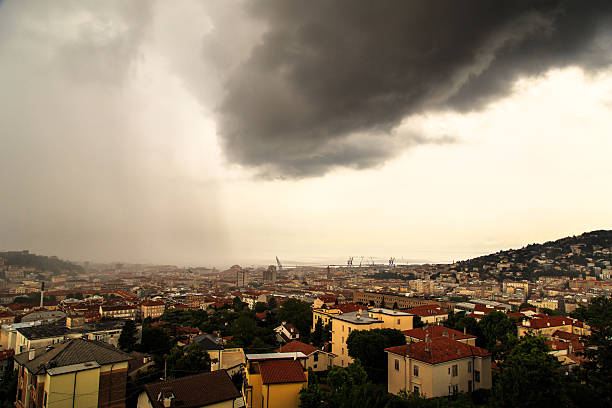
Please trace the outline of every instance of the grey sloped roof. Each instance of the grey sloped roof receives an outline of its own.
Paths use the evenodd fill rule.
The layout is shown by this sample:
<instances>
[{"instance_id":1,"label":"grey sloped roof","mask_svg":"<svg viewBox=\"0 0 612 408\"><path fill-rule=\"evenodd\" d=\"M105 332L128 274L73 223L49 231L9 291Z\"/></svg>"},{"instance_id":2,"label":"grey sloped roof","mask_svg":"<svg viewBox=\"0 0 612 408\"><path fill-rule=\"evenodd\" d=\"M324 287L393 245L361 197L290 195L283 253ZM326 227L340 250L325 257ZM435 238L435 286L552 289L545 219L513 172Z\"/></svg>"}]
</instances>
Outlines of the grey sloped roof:
<instances>
[{"instance_id":1,"label":"grey sloped roof","mask_svg":"<svg viewBox=\"0 0 612 408\"><path fill-rule=\"evenodd\" d=\"M116 363L125 361L129 361L132 357L128 354L123 352L108 344L100 342L81 339L73 339L65 342L56 344L43 349L36 350L36 355L34 359L28 361L29 353L27 352L15 356L15 361L21 365L25 366L28 370L34 374L40 374L45 373L47 368L54 367L58 367L94 361L101 365Z\"/></svg>"}]
</instances>

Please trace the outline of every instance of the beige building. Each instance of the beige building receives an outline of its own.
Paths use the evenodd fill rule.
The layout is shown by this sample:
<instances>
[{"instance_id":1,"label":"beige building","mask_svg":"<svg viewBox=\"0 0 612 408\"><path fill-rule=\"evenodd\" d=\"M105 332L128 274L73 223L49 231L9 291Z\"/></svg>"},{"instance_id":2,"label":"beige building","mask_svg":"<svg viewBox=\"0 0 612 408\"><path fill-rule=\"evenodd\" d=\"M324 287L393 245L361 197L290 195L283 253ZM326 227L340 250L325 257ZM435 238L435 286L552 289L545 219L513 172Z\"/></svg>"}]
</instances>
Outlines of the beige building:
<instances>
[{"instance_id":1,"label":"beige building","mask_svg":"<svg viewBox=\"0 0 612 408\"><path fill-rule=\"evenodd\" d=\"M126 305L100 305L99 312L102 318L121 319L126 319L135 320L137 316L139 310L136 306Z\"/></svg>"},{"instance_id":2,"label":"beige building","mask_svg":"<svg viewBox=\"0 0 612 408\"><path fill-rule=\"evenodd\" d=\"M125 407L125 402L128 362L131 356L109 345L80 339L74 339L59 344L55 344L39 350L34 350L15 356L15 368L18 374L17 394L15 404L15 408L67 408L76 407L121 408Z\"/></svg>"},{"instance_id":3,"label":"beige building","mask_svg":"<svg viewBox=\"0 0 612 408\"><path fill-rule=\"evenodd\" d=\"M332 328L332 352L335 356L334 361L334 365L345 367L352 363L353 359L349 356L346 341L353 330L367 330L387 328L396 329L401 331L413 329L413 314L387 309L375 308L365 311L360 311L352 312L331 316Z\"/></svg>"},{"instance_id":4,"label":"beige building","mask_svg":"<svg viewBox=\"0 0 612 408\"><path fill-rule=\"evenodd\" d=\"M401 346L387 348L388 362L388 393L397 394L402 391L417 393L428 398L445 396L463 392L469 392L481 389L490 389L492 384L491 371L491 355L487 350L477 347L446 337L441 337L433 339Z\"/></svg>"},{"instance_id":5,"label":"beige building","mask_svg":"<svg viewBox=\"0 0 612 408\"><path fill-rule=\"evenodd\" d=\"M538 335L550 338L557 331L572 333L581 336L587 336L591 334L590 327L582 322L565 316L547 316L530 319L523 319L518 327L518 336L522 337L528 334Z\"/></svg>"},{"instance_id":6,"label":"beige building","mask_svg":"<svg viewBox=\"0 0 612 408\"><path fill-rule=\"evenodd\" d=\"M331 368L335 356L333 354L326 352L311 345L295 340L280 347L276 352L291 353L301 352L306 355L305 366L306 369L311 369L314 371L324 371Z\"/></svg>"},{"instance_id":7,"label":"beige building","mask_svg":"<svg viewBox=\"0 0 612 408\"><path fill-rule=\"evenodd\" d=\"M142 319L151 318L153 319L162 316L165 310L165 303L162 301L144 301L140 306L140 315Z\"/></svg>"}]
</instances>

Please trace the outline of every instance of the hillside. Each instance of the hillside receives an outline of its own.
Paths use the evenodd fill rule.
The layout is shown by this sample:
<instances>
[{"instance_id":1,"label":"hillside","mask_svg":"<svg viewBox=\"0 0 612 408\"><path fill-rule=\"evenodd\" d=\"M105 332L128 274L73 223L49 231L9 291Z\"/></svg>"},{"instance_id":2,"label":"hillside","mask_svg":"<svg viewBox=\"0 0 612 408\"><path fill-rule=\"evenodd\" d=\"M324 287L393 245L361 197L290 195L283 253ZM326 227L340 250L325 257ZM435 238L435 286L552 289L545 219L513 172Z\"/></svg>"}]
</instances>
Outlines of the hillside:
<instances>
[{"instance_id":1,"label":"hillside","mask_svg":"<svg viewBox=\"0 0 612 408\"><path fill-rule=\"evenodd\" d=\"M595 276L599 278L612 272L612 230L599 230L585 233L578 236L568 237L540 244L531 244L519 249L506 250L456 263L453 267L456 271L477 272L484 278L493 277L499 280L506 279L536 279L541 276L561 276L578 277Z\"/></svg>"},{"instance_id":2,"label":"hillside","mask_svg":"<svg viewBox=\"0 0 612 408\"><path fill-rule=\"evenodd\" d=\"M15 266L32 267L39 271L50 271L54 273L60 273L64 272L71 273L83 273L83 268L68 261L62 260L54 256L47 256L32 254L27 251L9 251L7 252L0 252L0 258L4 258L4 264L10 266Z\"/></svg>"}]
</instances>

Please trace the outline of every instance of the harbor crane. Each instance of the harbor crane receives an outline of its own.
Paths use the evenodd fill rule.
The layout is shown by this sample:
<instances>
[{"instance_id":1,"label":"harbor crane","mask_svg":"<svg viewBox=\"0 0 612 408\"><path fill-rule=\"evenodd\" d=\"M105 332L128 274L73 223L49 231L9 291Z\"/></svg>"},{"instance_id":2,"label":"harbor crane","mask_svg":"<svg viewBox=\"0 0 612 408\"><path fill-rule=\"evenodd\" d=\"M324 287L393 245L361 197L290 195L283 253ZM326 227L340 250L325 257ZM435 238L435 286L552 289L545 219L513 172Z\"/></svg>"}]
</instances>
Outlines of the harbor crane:
<instances>
[{"instance_id":1,"label":"harbor crane","mask_svg":"<svg viewBox=\"0 0 612 408\"><path fill-rule=\"evenodd\" d=\"M396 257L390 257L388 263L389 261L389 266L392 267L394 266L395 258Z\"/></svg>"},{"instance_id":2,"label":"harbor crane","mask_svg":"<svg viewBox=\"0 0 612 408\"><path fill-rule=\"evenodd\" d=\"M353 264L353 257L349 257L349 258L347 262L347 266L352 266Z\"/></svg>"}]
</instances>

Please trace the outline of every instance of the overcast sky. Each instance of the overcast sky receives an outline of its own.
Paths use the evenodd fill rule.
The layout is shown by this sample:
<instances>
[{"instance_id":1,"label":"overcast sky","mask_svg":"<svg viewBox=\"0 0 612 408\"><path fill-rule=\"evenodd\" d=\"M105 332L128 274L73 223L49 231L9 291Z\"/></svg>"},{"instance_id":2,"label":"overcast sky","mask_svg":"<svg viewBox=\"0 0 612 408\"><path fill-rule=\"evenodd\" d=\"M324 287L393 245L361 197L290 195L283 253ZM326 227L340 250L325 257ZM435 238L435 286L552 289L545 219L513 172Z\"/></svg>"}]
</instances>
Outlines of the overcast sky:
<instances>
[{"instance_id":1,"label":"overcast sky","mask_svg":"<svg viewBox=\"0 0 612 408\"><path fill-rule=\"evenodd\" d=\"M277 0L59 1L0 0L0 250L21 249L78 260L164 263L211 266L272 264L276 255L286 262L343 262L350 256L445 262L612 226L612 4L608 1L389 1L381 2Z\"/></svg>"}]
</instances>

